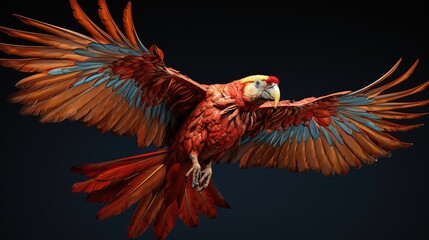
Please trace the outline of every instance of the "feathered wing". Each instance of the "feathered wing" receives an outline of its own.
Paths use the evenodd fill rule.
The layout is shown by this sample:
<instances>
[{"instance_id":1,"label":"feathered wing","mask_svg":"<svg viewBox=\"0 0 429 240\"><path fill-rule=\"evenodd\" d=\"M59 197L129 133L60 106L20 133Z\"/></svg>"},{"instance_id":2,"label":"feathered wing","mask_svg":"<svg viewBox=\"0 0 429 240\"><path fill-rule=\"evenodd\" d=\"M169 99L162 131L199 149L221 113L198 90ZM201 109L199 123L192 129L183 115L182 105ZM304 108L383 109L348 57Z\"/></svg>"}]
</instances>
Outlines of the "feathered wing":
<instances>
[{"instance_id":1,"label":"feathered wing","mask_svg":"<svg viewBox=\"0 0 429 240\"><path fill-rule=\"evenodd\" d=\"M391 150L408 147L412 144L401 141L392 136L389 132L408 131L419 127L423 124L407 125L402 125L392 122L392 120L415 119L428 113L418 113L400 112L401 109L408 109L428 104L429 100L410 102L400 102L394 101L422 91L429 85L429 80L411 89L389 93L384 92L404 81L410 76L417 65L417 62L404 74L394 80L381 85L396 69L400 62L399 60L390 71L369 86L353 92L349 91L340 92L318 98L307 98L297 102L284 101L280 102L278 109L274 109L272 103L266 103L259 108L253 125L249 127L239 147L232 150L235 154L227 154L223 161L232 162L240 160L240 167L244 168L260 166L262 167L287 169L293 172L319 171L326 175L341 174L347 174L351 168L359 168L363 163L372 164L380 157L390 156Z\"/></svg>"},{"instance_id":2,"label":"feathered wing","mask_svg":"<svg viewBox=\"0 0 429 240\"><path fill-rule=\"evenodd\" d=\"M106 32L89 19L75 0L70 0L74 16L91 36L87 36L73 31L18 15L14 15L25 24L44 30L46 34L22 31L8 28L0 27L1 31L13 37L27 40L40 44L35 46L19 45L0 43L0 51L20 57L13 59L0 59L0 65L33 74L19 81L16 86L21 89L10 97L11 102L23 104L22 114L40 116L41 122L59 122L64 120L81 121L88 126L94 126L103 132L109 131L121 135L137 135L139 146L144 147L153 143L158 146L168 144L168 136L175 134L176 125L205 94L205 88L187 77L164 65L162 51L154 45L148 50L140 41L134 28L131 11L131 2L124 9L124 34L112 19L105 0L99 0L99 15Z\"/></svg>"}]
</instances>

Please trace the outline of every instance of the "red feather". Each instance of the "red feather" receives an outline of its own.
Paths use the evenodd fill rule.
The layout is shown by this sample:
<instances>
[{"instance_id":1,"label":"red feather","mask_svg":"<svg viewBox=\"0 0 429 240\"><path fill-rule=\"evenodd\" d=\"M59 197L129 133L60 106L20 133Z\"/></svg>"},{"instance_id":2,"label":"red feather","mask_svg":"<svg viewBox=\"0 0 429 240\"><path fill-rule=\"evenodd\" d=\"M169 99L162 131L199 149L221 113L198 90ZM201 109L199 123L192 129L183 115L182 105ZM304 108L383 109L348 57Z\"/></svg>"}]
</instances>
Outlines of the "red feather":
<instances>
[{"instance_id":1,"label":"red feather","mask_svg":"<svg viewBox=\"0 0 429 240\"><path fill-rule=\"evenodd\" d=\"M192 188L192 184L191 181L188 181L185 188L184 189L183 197L181 203L179 211L179 216L180 218L186 226L191 227L197 227L199 223L197 204L197 197L196 199L197 190Z\"/></svg>"},{"instance_id":2,"label":"red feather","mask_svg":"<svg viewBox=\"0 0 429 240\"><path fill-rule=\"evenodd\" d=\"M162 205L156 216L155 220L153 224L153 230L155 235L157 239L165 239L174 227L178 216L178 212L179 210L178 205L176 201L175 201L170 204L170 205L166 207L165 204Z\"/></svg>"}]
</instances>

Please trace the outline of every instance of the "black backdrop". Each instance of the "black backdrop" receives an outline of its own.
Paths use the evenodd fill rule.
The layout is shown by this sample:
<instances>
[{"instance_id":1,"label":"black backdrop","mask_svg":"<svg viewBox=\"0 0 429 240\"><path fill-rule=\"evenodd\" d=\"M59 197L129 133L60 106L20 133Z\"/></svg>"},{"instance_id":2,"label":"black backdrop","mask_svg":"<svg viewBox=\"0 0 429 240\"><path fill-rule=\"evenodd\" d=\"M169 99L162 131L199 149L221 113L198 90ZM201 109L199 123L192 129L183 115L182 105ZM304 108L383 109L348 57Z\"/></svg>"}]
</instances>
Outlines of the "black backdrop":
<instances>
[{"instance_id":1,"label":"black backdrop","mask_svg":"<svg viewBox=\"0 0 429 240\"><path fill-rule=\"evenodd\" d=\"M414 74L403 87L415 86L429 78L429 56L426 17L429 8L406 1L395 4L381 5L350 3L346 5L288 5L284 8L266 5L272 8L231 8L201 4L190 7L166 8L135 0L133 4L135 25L142 40L147 46L155 44L164 50L166 63L199 82L207 83L226 82L252 74L266 74L278 76L281 82L282 97L296 100L309 96L317 96L343 90L354 90L368 84L386 72L402 56L403 62L395 76L405 71L417 58L421 61ZM317 173L293 174L286 171L258 168L240 170L238 165L214 165L214 181L231 206L231 210L220 209L216 220L202 219L198 228L191 229L178 222L169 239L423 239L428 239L428 169L427 152L429 127L425 126L415 131L395 134L398 138L415 143L411 148L395 151L392 157L351 172L348 176L325 177ZM6 97L16 90L13 85L26 74L0 68L1 144L1 239L125 239L127 227L132 211L102 222L95 220L95 214L101 206L84 203L85 194L71 194L70 185L84 178L69 171L70 167L78 164L104 161L145 152L152 149L138 149L134 137L121 137L110 134L100 134L93 128L86 128L78 122L65 122L58 124L40 124L35 117L19 116L19 106L7 103ZM31 29L12 17L13 12L74 30L83 31L79 24L74 21L67 1L15 1L0 2L0 25L27 30ZM126 2L109 0L112 16L121 23L122 10ZM96 1L81 1L88 14L98 23ZM2 34L0 38L2 42L21 43ZM141 239L154 239L152 232L147 231ZM427 91L409 99L428 98ZM428 123L429 117L425 117L416 122ZM417 110L429 111L427 107Z\"/></svg>"}]
</instances>

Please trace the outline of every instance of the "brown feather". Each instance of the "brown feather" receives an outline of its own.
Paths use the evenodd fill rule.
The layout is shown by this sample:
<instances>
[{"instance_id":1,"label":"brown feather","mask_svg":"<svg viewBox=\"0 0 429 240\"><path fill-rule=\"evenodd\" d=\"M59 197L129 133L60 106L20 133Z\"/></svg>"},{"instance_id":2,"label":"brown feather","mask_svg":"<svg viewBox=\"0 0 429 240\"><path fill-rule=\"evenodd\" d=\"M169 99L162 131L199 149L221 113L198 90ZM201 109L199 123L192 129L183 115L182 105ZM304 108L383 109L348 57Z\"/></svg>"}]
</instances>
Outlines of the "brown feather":
<instances>
[{"instance_id":1,"label":"brown feather","mask_svg":"<svg viewBox=\"0 0 429 240\"><path fill-rule=\"evenodd\" d=\"M123 119L126 114L130 112L130 110L128 104L125 99L121 98L123 97L118 97L122 100L118 100L120 101L120 106L119 104L118 111L114 113L116 114L110 116L108 121L107 122L105 131L112 131L112 129L116 124L120 124L124 119Z\"/></svg>"},{"instance_id":2,"label":"brown feather","mask_svg":"<svg viewBox=\"0 0 429 240\"><path fill-rule=\"evenodd\" d=\"M144 116L143 118L144 113L140 111L136 110L137 115L136 118L135 116L136 120L132 125L128 131L128 132L124 133L127 135L132 135L137 134L137 133L139 129L143 124L144 120L143 122Z\"/></svg>"},{"instance_id":3,"label":"brown feather","mask_svg":"<svg viewBox=\"0 0 429 240\"><path fill-rule=\"evenodd\" d=\"M165 135L165 126L159 122L159 118L158 116L156 120L155 118L156 123L158 126L157 133L156 133L154 138L153 141L152 141L155 146L159 147L163 144L163 140Z\"/></svg>"},{"instance_id":4,"label":"brown feather","mask_svg":"<svg viewBox=\"0 0 429 240\"><path fill-rule=\"evenodd\" d=\"M70 88L61 93L58 94L49 99L36 103L32 105L28 105L24 106L21 110L21 113L25 115L40 115L45 113L51 109L52 109L61 105L70 99L74 97L79 95L86 90L91 87L90 83L86 83L88 84L83 84L76 87Z\"/></svg>"},{"instance_id":5,"label":"brown feather","mask_svg":"<svg viewBox=\"0 0 429 240\"><path fill-rule=\"evenodd\" d=\"M311 171L319 171L320 169L319 163L317 161L316 153L313 138L311 137L309 137L307 141L305 143L305 155L307 158L307 162L308 166Z\"/></svg>"},{"instance_id":6,"label":"brown feather","mask_svg":"<svg viewBox=\"0 0 429 240\"><path fill-rule=\"evenodd\" d=\"M254 162L254 166L261 166L265 164L264 154L266 153L269 148L269 145L264 144L260 144L259 148L256 150L255 155L256 162Z\"/></svg>"},{"instance_id":7,"label":"brown feather","mask_svg":"<svg viewBox=\"0 0 429 240\"><path fill-rule=\"evenodd\" d=\"M106 101L106 97L107 99L111 93L111 89L103 89L99 94L94 97L94 99L86 104L87 105L82 106L82 108L72 116L70 116L70 120L76 121L85 117L92 113L92 110L98 107L104 109L105 107L104 105ZM90 123L90 120L85 121ZM89 117L88 117L87 119L93 119ZM95 124L90 124L93 125Z\"/></svg>"},{"instance_id":8,"label":"brown feather","mask_svg":"<svg viewBox=\"0 0 429 240\"><path fill-rule=\"evenodd\" d=\"M106 132L110 130L117 122L123 116L122 114L128 110L128 106L125 100L121 97L114 94L111 94L113 102L115 102L115 107L113 107L111 111L105 114L103 118L97 126L100 130L102 132Z\"/></svg>"},{"instance_id":9,"label":"brown feather","mask_svg":"<svg viewBox=\"0 0 429 240\"><path fill-rule=\"evenodd\" d=\"M384 91L389 89L399 84L407 79L414 71L419 61L418 59L410 68L410 69L401 76L396 79L393 81L383 85L375 89L369 91L365 93L369 98L373 98L378 95Z\"/></svg>"},{"instance_id":10,"label":"brown feather","mask_svg":"<svg viewBox=\"0 0 429 240\"><path fill-rule=\"evenodd\" d=\"M348 164L348 166L356 168L360 168L362 164L362 161L361 161L355 156L353 152L351 152L349 148L345 144L341 144L337 141L335 141L335 146L338 152L342 157L343 161Z\"/></svg>"},{"instance_id":11,"label":"brown feather","mask_svg":"<svg viewBox=\"0 0 429 240\"><path fill-rule=\"evenodd\" d=\"M363 88L358 90L351 93L349 94L352 95L357 95L361 93L363 93L367 91L373 87L380 83L389 77L397 68L400 64L402 60L402 58L400 58L390 70L385 74L377 80L375 81L371 84Z\"/></svg>"},{"instance_id":12,"label":"brown feather","mask_svg":"<svg viewBox=\"0 0 429 240\"><path fill-rule=\"evenodd\" d=\"M297 162L296 158L297 146L297 141L296 136L293 140L292 138L291 141L290 146L287 153L288 167L289 171L293 172L297 172Z\"/></svg>"},{"instance_id":13,"label":"brown feather","mask_svg":"<svg viewBox=\"0 0 429 240\"><path fill-rule=\"evenodd\" d=\"M57 75L50 75L46 72L45 72L34 74L30 76L19 81L17 84L18 87L21 88L25 89L25 91L32 92L40 90L43 88L54 85L59 84L63 82L68 82L71 87L72 83L76 82L79 76L85 75L90 73L90 71L86 71L84 72L74 72L65 74Z\"/></svg>"},{"instance_id":14,"label":"brown feather","mask_svg":"<svg viewBox=\"0 0 429 240\"><path fill-rule=\"evenodd\" d=\"M13 14L13 16L17 18L21 21L28 25L36 27L42 30L53 34L67 39L85 46L86 45L90 44L92 42L96 42L96 40L94 39L79 33L53 25L36 20L23 16L17 14Z\"/></svg>"},{"instance_id":15,"label":"brown feather","mask_svg":"<svg viewBox=\"0 0 429 240\"><path fill-rule=\"evenodd\" d=\"M334 151L335 153L342 170L343 171L339 174L342 175L347 175L349 173L350 169L349 165L348 164L344 158L336 147L337 146L335 143L334 147L335 145ZM334 142L338 143L337 141Z\"/></svg>"},{"instance_id":16,"label":"brown feather","mask_svg":"<svg viewBox=\"0 0 429 240\"><path fill-rule=\"evenodd\" d=\"M75 18L81 25L83 27L100 43L103 44L116 43L108 34L101 29L90 19L88 17L84 12L76 0L69 0L70 4L73 11L73 14Z\"/></svg>"},{"instance_id":17,"label":"brown feather","mask_svg":"<svg viewBox=\"0 0 429 240\"><path fill-rule=\"evenodd\" d=\"M341 170L338 172L337 170L337 174L342 175L346 175L349 171L350 169L348 164L345 160L343 156L339 151L337 146L342 146L342 145L336 138L333 134L332 132L328 131L327 130L328 134L332 140L332 144L331 148L336 157L334 158L336 161L336 165L338 165L338 170ZM334 123L334 127L336 127L335 125Z\"/></svg>"},{"instance_id":18,"label":"brown feather","mask_svg":"<svg viewBox=\"0 0 429 240\"><path fill-rule=\"evenodd\" d=\"M45 45L49 45L60 49L73 50L79 48L85 48L86 46L60 37L44 34L29 32L14 29L2 27L0 25L0 31L12 37L26 40L38 43Z\"/></svg>"},{"instance_id":19,"label":"brown feather","mask_svg":"<svg viewBox=\"0 0 429 240\"><path fill-rule=\"evenodd\" d=\"M131 1L129 1L126 6L123 13L123 22L125 30L126 35L132 45L135 49L139 48L135 34L135 30L133 21L132 12L132 8Z\"/></svg>"},{"instance_id":20,"label":"brown feather","mask_svg":"<svg viewBox=\"0 0 429 240\"><path fill-rule=\"evenodd\" d=\"M136 132L136 128L134 126L138 120L139 114L140 111L130 106L128 109L129 115L128 113L126 117L127 117L126 121L123 121L123 124L120 125L117 130L114 130L117 134L122 135L130 136L135 134ZM133 132L132 129L133 128L135 129Z\"/></svg>"},{"instance_id":21,"label":"brown feather","mask_svg":"<svg viewBox=\"0 0 429 240\"><path fill-rule=\"evenodd\" d=\"M391 102L378 104L365 106L361 106L360 108L362 109L370 112L375 111L382 111L400 109L405 109L409 108L420 107L429 104L429 100L421 100L423 101L407 102Z\"/></svg>"},{"instance_id":22,"label":"brown feather","mask_svg":"<svg viewBox=\"0 0 429 240\"><path fill-rule=\"evenodd\" d=\"M129 47L133 48L132 46L122 32L118 27L112 17L109 10L107 5L106 0L100 0L98 1L99 7L99 15L102 22L106 28L107 32L112 36L114 40L122 46L125 47Z\"/></svg>"},{"instance_id":23,"label":"brown feather","mask_svg":"<svg viewBox=\"0 0 429 240\"><path fill-rule=\"evenodd\" d=\"M279 154L278 162L277 167L281 169L285 169L287 168L289 164L288 153L291 145L290 142L290 138L288 138L281 147L281 150Z\"/></svg>"},{"instance_id":24,"label":"brown feather","mask_svg":"<svg viewBox=\"0 0 429 240\"><path fill-rule=\"evenodd\" d=\"M382 148L378 145L373 142L365 135L360 133L355 132L351 135L356 141L368 154L374 158L383 157L389 157L391 153L387 151ZM374 162L365 162L368 164L369 163L370 164Z\"/></svg>"},{"instance_id":25,"label":"brown feather","mask_svg":"<svg viewBox=\"0 0 429 240\"><path fill-rule=\"evenodd\" d=\"M391 101L405 97L418 93L426 89L429 84L429 81L426 81L426 82L415 87L410 89L398 92L396 92L388 94L380 95L374 98L374 103L383 103Z\"/></svg>"},{"instance_id":26,"label":"brown feather","mask_svg":"<svg viewBox=\"0 0 429 240\"><path fill-rule=\"evenodd\" d=\"M384 130L384 131L389 132L408 131L413 130L422 126L424 125L422 124L404 125L398 124L383 120L372 119L372 122L376 125Z\"/></svg>"},{"instance_id":27,"label":"brown feather","mask_svg":"<svg viewBox=\"0 0 429 240\"><path fill-rule=\"evenodd\" d=\"M307 163L306 149L306 145L304 141L300 142L302 143L297 144L296 154L297 168L299 172L304 172L308 171L309 167Z\"/></svg>"},{"instance_id":28,"label":"brown feather","mask_svg":"<svg viewBox=\"0 0 429 240\"><path fill-rule=\"evenodd\" d=\"M149 130L147 131L145 139L145 145L148 146L149 146L151 142L152 142L155 137L156 134L158 130L158 123L155 119L149 120L151 125L148 125Z\"/></svg>"},{"instance_id":29,"label":"brown feather","mask_svg":"<svg viewBox=\"0 0 429 240\"><path fill-rule=\"evenodd\" d=\"M343 172L341 166L333 148L327 141L325 137L321 138L322 145L327 157L327 159L334 170L337 174L342 175ZM329 132L328 130L327 132Z\"/></svg>"},{"instance_id":30,"label":"brown feather","mask_svg":"<svg viewBox=\"0 0 429 240\"><path fill-rule=\"evenodd\" d=\"M254 164L256 161L255 155L254 153L257 149L258 146L252 146L248 152L244 155L240 162L240 167L242 168L246 168L254 166Z\"/></svg>"},{"instance_id":31,"label":"brown feather","mask_svg":"<svg viewBox=\"0 0 429 240\"><path fill-rule=\"evenodd\" d=\"M314 141L314 144L317 158L318 164L319 162L320 169L323 175L327 176L331 176L334 174L334 170L328 160L323 146L322 140L323 139L319 138L318 139Z\"/></svg>"},{"instance_id":32,"label":"brown feather","mask_svg":"<svg viewBox=\"0 0 429 240\"><path fill-rule=\"evenodd\" d=\"M353 123L366 133L368 136L380 146L387 149L392 150L401 148L405 148L410 146L413 144L409 143L403 142L397 139L390 135L383 132L379 132L365 126L365 125L361 124L358 122L353 121Z\"/></svg>"},{"instance_id":33,"label":"brown feather","mask_svg":"<svg viewBox=\"0 0 429 240\"><path fill-rule=\"evenodd\" d=\"M100 86L95 88L90 88L86 91L65 103L61 106L57 108L51 110L43 115L40 122L59 122L68 119L81 110L81 108L90 102L99 94L104 90L104 87Z\"/></svg>"},{"instance_id":34,"label":"brown feather","mask_svg":"<svg viewBox=\"0 0 429 240\"><path fill-rule=\"evenodd\" d=\"M260 165L266 168L272 168L276 167L276 161L278 157L278 152L279 152L277 148L273 148L272 146L269 146L263 156L262 161L262 163L264 164Z\"/></svg>"},{"instance_id":35,"label":"brown feather","mask_svg":"<svg viewBox=\"0 0 429 240\"><path fill-rule=\"evenodd\" d=\"M337 130L345 143L343 144L339 144L337 140L336 143L336 147L345 160L349 166L353 167L358 168L362 165L362 161L357 157L347 144L352 145L353 145L353 143L345 142L350 140L350 137L345 136L347 134L343 130L339 128ZM354 135L359 135L355 133L354 133Z\"/></svg>"},{"instance_id":36,"label":"brown feather","mask_svg":"<svg viewBox=\"0 0 429 240\"><path fill-rule=\"evenodd\" d=\"M129 123L130 119L133 115L134 117L134 109L132 105L130 106L127 101L124 103L128 105L127 107L127 111L123 113L123 114L119 120L113 125L111 126L111 130L114 132L120 132L120 131L122 127L123 128L128 128L127 123ZM122 130L121 132L125 132L127 130ZM132 119L133 121L135 120L133 119Z\"/></svg>"},{"instance_id":37,"label":"brown feather","mask_svg":"<svg viewBox=\"0 0 429 240\"><path fill-rule=\"evenodd\" d=\"M52 76L48 75L48 74L47 70L46 72L35 73L18 81L15 85L16 87L21 89L26 88L30 88L33 83L36 82L40 79L48 78Z\"/></svg>"},{"instance_id":38,"label":"brown feather","mask_svg":"<svg viewBox=\"0 0 429 240\"><path fill-rule=\"evenodd\" d=\"M85 122L91 121L97 128L101 130L105 123L104 122L105 116L109 114L113 111L116 110L117 105L120 103L115 96L114 92L110 92L104 103L103 101L104 104L99 107L93 109L90 114L81 119Z\"/></svg>"},{"instance_id":39,"label":"brown feather","mask_svg":"<svg viewBox=\"0 0 429 240\"><path fill-rule=\"evenodd\" d=\"M420 117L428 115L429 113L407 113L392 111L378 111L373 113L374 115L387 119L394 119L398 120L405 119L413 119L420 118Z\"/></svg>"},{"instance_id":40,"label":"brown feather","mask_svg":"<svg viewBox=\"0 0 429 240\"><path fill-rule=\"evenodd\" d=\"M84 61L88 59L88 57L83 56L75 54L73 51L69 50L60 49L52 47L46 46L31 46L15 45L3 43L0 43L0 50L10 55L14 55L22 57L42 58L49 59L64 59L76 61Z\"/></svg>"},{"instance_id":41,"label":"brown feather","mask_svg":"<svg viewBox=\"0 0 429 240\"><path fill-rule=\"evenodd\" d=\"M44 87L37 89L25 89L14 93L9 96L9 101L14 103L29 104L34 104L39 103L40 105L43 101L48 100L68 90L73 83L79 79L75 78L72 78L67 81L63 81L53 85Z\"/></svg>"},{"instance_id":42,"label":"brown feather","mask_svg":"<svg viewBox=\"0 0 429 240\"><path fill-rule=\"evenodd\" d=\"M42 59L34 58L28 58L26 59L0 59L0 66L6 67L8 68L12 68L18 71L25 72L40 72L57 68L69 66L73 66L74 65L74 61L70 60Z\"/></svg>"},{"instance_id":43,"label":"brown feather","mask_svg":"<svg viewBox=\"0 0 429 240\"><path fill-rule=\"evenodd\" d=\"M361 134L361 133L352 132L352 136L351 136L341 130L340 129L339 133L345 144L352 153L361 161L362 161L367 164L370 164L374 162L374 158L372 156L368 154L366 150L362 148L360 144L356 141L355 136ZM353 120L348 119L351 121Z\"/></svg>"}]
</instances>

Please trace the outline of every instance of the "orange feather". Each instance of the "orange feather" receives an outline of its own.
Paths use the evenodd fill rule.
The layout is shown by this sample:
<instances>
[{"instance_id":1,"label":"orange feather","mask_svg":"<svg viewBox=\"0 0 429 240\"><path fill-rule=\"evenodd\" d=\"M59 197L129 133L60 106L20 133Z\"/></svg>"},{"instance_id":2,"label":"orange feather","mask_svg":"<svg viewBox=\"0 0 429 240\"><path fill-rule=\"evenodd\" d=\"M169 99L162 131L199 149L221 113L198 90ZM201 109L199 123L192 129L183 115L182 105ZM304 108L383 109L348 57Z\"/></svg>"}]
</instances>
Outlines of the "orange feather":
<instances>
[{"instance_id":1,"label":"orange feather","mask_svg":"<svg viewBox=\"0 0 429 240\"><path fill-rule=\"evenodd\" d=\"M60 49L73 50L79 48L85 48L86 46L67 39L51 35L22 31L14 29L4 27L0 27L0 31L12 37L18 38L38 43L45 45L48 45L53 46Z\"/></svg>"},{"instance_id":2,"label":"orange feather","mask_svg":"<svg viewBox=\"0 0 429 240\"><path fill-rule=\"evenodd\" d=\"M17 14L13 14L13 16L17 18L21 21L28 25L36 27L42 30L64 38L85 46L93 42L97 41L94 39L79 33L50 24L46 23L36 20L23 16Z\"/></svg>"},{"instance_id":3,"label":"orange feather","mask_svg":"<svg viewBox=\"0 0 429 240\"><path fill-rule=\"evenodd\" d=\"M71 7L73 11L73 14L76 20L100 43L104 44L115 43L115 41L105 32L101 29L93 22L89 19L80 6L77 2L76 0L69 0L70 2Z\"/></svg>"}]
</instances>

